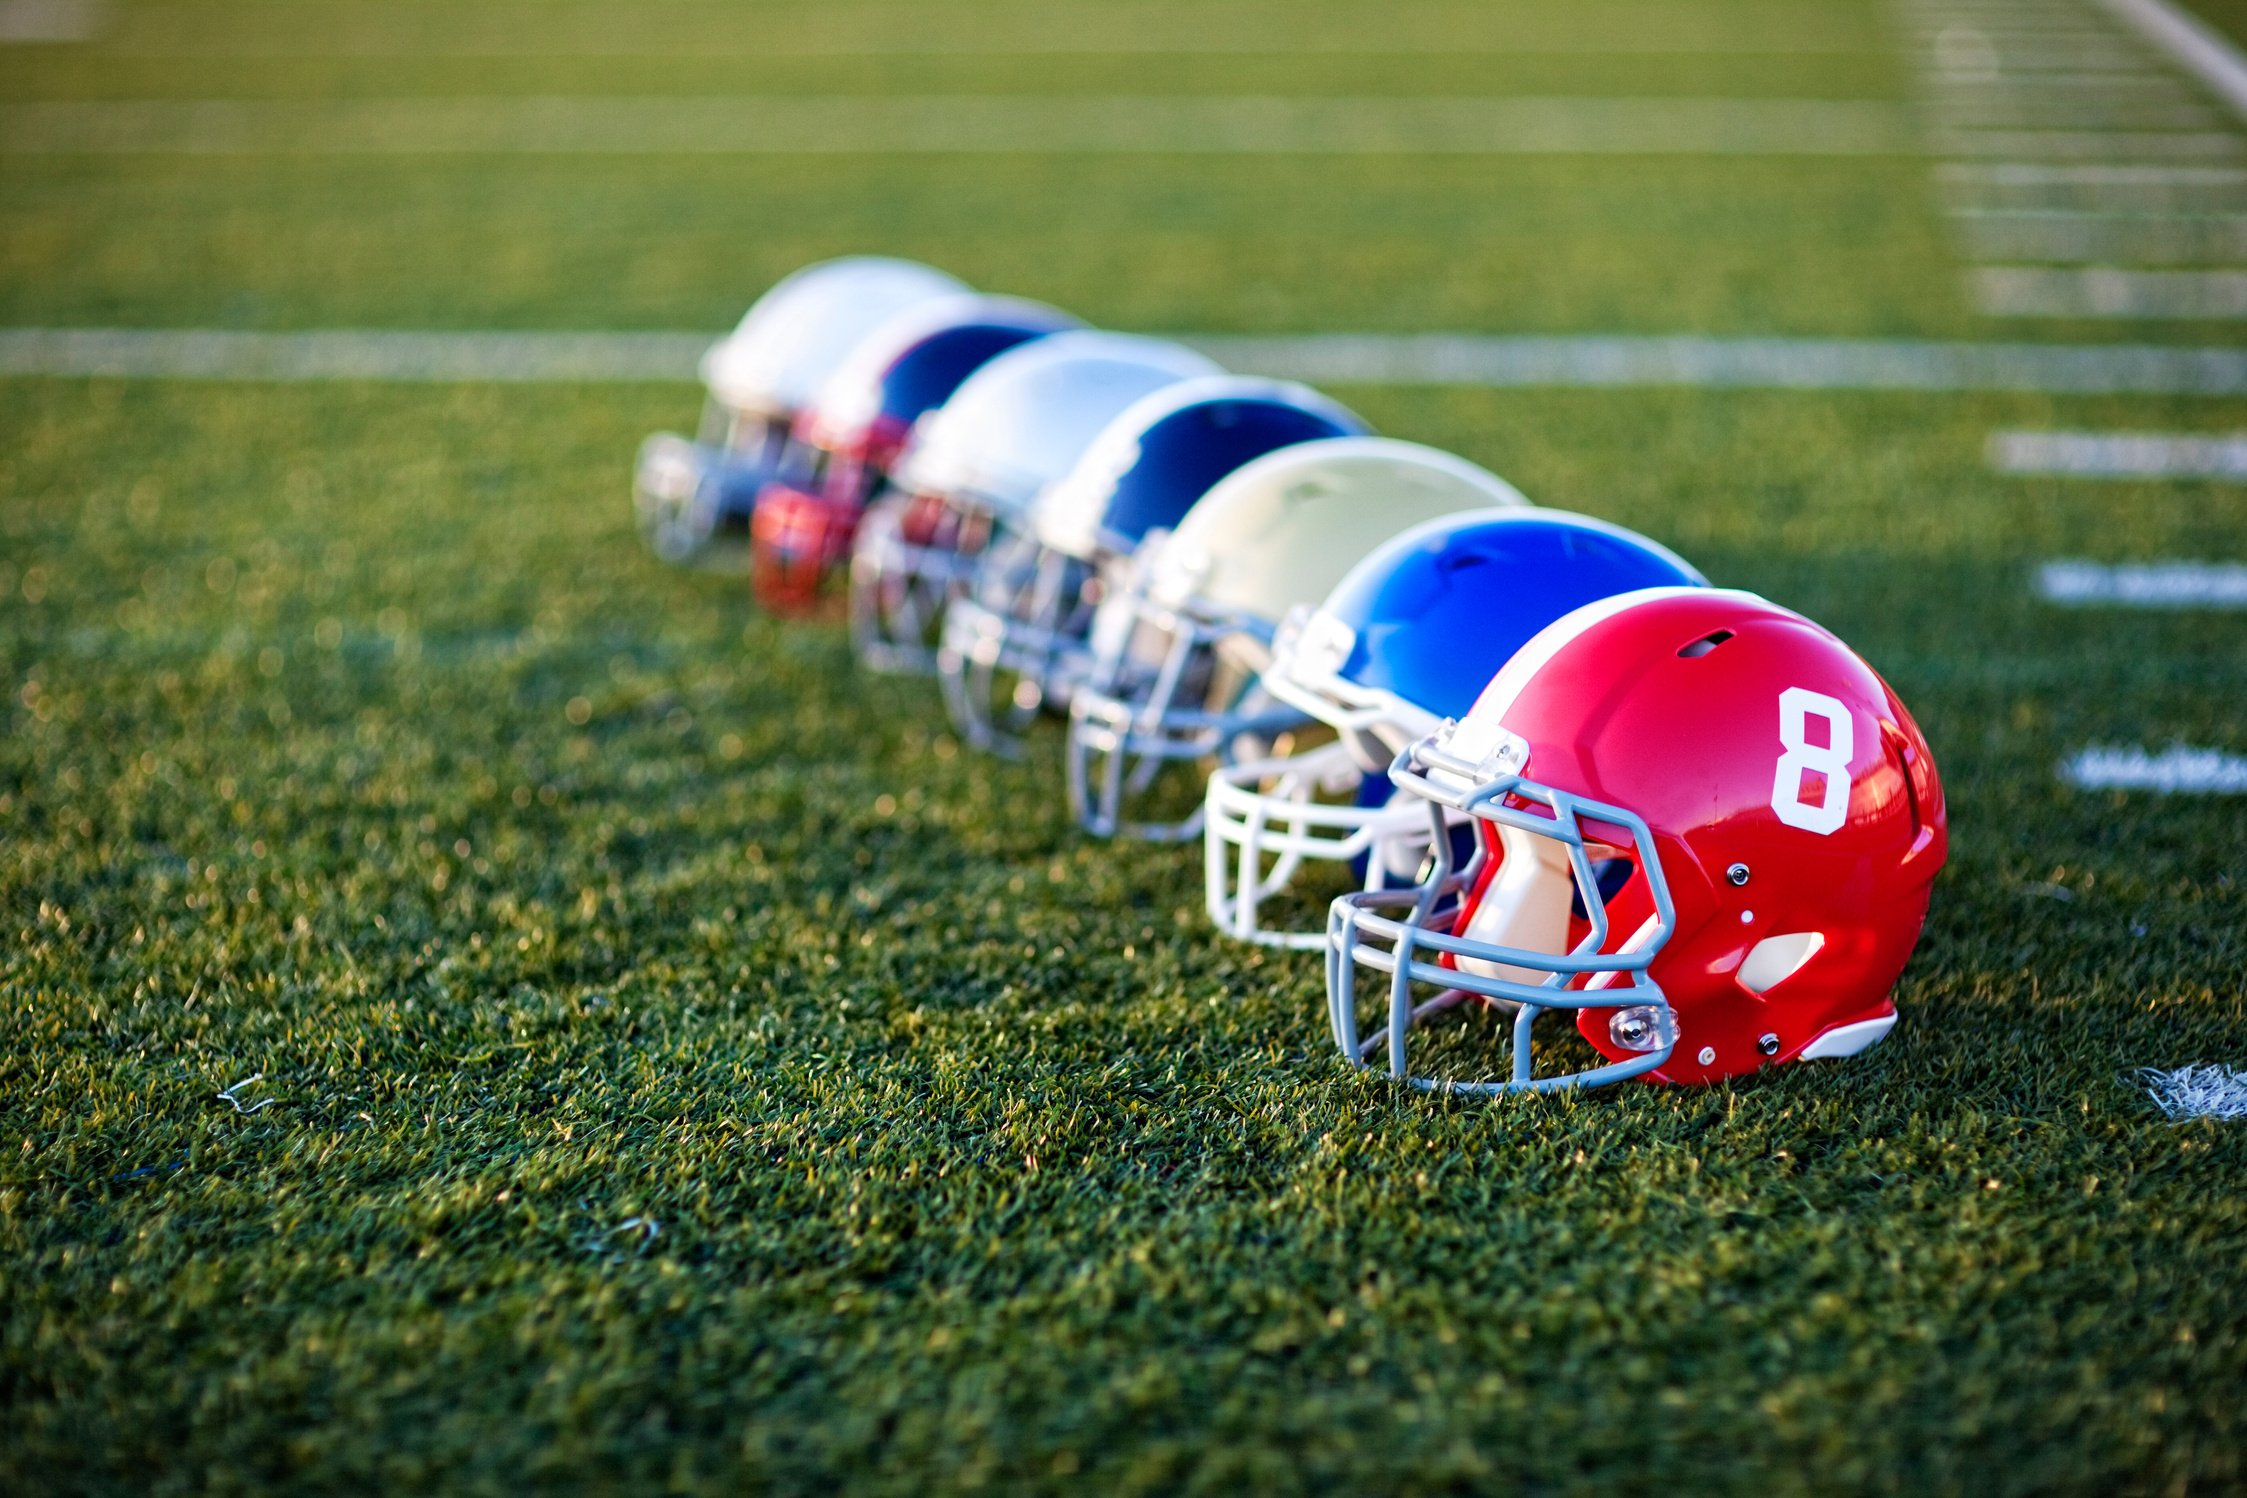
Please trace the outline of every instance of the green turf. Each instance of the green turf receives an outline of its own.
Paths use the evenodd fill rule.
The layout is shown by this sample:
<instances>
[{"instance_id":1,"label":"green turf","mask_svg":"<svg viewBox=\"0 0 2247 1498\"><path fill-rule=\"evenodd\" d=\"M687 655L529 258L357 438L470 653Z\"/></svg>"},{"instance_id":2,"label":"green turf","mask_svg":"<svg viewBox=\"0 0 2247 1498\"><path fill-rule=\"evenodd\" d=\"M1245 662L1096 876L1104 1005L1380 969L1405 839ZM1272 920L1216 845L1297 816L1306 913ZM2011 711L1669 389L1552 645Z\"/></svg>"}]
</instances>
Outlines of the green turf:
<instances>
[{"instance_id":1,"label":"green turf","mask_svg":"<svg viewBox=\"0 0 2247 1498\"><path fill-rule=\"evenodd\" d=\"M633 538L623 491L634 442L694 415L691 389L264 386L0 380L0 1491L1277 1491L2183 1493L2247 1489L2247 1132L2159 1119L2134 1069L2247 1058L2247 802L2068 793L2053 763L2087 742L2247 748L2247 622L2237 616L2059 613L2030 599L2028 572L2048 557L2240 559L2247 489L2000 479L1982 460L1994 428L2241 429L2247 401L1337 389L1383 430L1460 449L1547 502L1615 517L1836 627L1888 674L1927 727L1952 797L1954 850L1892 1039L1865 1057L1725 1085L1474 1105L1400 1095L1333 1056L1316 960L1233 948L1205 931L1192 854L1090 843L1066 826L1054 732L1019 766L962 752L926 684L856 674L839 628L760 619L737 579L661 568ZM717 327L762 282L815 253L890 248L1132 327L2018 333L1966 314L1922 161L33 161L0 157L0 324ZM593 88L586 47L630 22L572 3L546 29L429 5L429 24L549 41L558 59L292 58L285 49L383 36L380 7L139 6L101 47L0 56L0 97L144 97L154 34L281 55L200 63L239 94ZM1892 18L1866 4L1439 9L1396 28L1536 26L1548 46L1725 26L1830 51L1684 59L1705 92L1759 92L1796 66L1874 97ZM1072 87L1235 91L1218 60L1075 58ZM1246 59L1261 89L1365 89L1357 58ZM700 26L739 55L751 28L729 9L656 7L641 42L661 54ZM890 63L795 58L788 87L880 88ZM1320 7L1306 35L1362 39L1395 7ZM950 59L954 85L1027 89L1021 60ZM992 9L932 9L973 41ZM1491 88L1549 91L1515 58Z\"/></svg>"},{"instance_id":2,"label":"green turf","mask_svg":"<svg viewBox=\"0 0 2247 1498\"><path fill-rule=\"evenodd\" d=\"M1979 473L1979 434L1996 422L2115 419L2094 406L1888 398L1349 395L1391 430L1459 443L1548 499L1611 513L1686 547L1720 580L1767 588L1843 628L1918 706L1957 805L1958 848L1893 1041L1865 1060L1716 1088L1471 1107L1403 1097L1348 1075L1325 1048L1314 962L1236 951L1201 929L1190 860L1170 850L1098 848L1064 830L1053 755L1007 768L956 751L927 686L854 676L838 631L755 620L730 580L666 572L636 551L616 494L630 439L685 405L664 393L202 389L54 383L6 387L4 672L0 1109L21 1141L0 1181L10 1421L0 1485L557 1483L1024 1485L1076 1467L1115 1487L1277 1481L1653 1486L1658 1466L1700 1487L2113 1491L2240 1483L2242 1134L2154 1117L2128 1069L2232 1055L2244 1014L2240 805L2071 797L2048 774L2061 745L2114 734L2243 745L2232 708L2247 685L2233 620L2055 616L2019 600L2028 557L2204 551L2247 523L2236 491L2031 489ZM212 1094L258 1072L275 1107L244 1117Z\"/></svg>"},{"instance_id":3,"label":"green turf","mask_svg":"<svg viewBox=\"0 0 2247 1498\"><path fill-rule=\"evenodd\" d=\"M1959 331L1965 320L1921 163L1614 161L1457 159L1416 163L1408 174L1383 159L926 158L922 159L359 161L12 161L0 186L9 232L0 242L0 316L13 323L62 325L714 327L738 317L744 293L815 257L877 248L929 258L980 284L1052 299L1106 325L1184 330L1451 329L1912 333ZM1691 246L1685 265L1664 263L1670 245Z\"/></svg>"}]
</instances>

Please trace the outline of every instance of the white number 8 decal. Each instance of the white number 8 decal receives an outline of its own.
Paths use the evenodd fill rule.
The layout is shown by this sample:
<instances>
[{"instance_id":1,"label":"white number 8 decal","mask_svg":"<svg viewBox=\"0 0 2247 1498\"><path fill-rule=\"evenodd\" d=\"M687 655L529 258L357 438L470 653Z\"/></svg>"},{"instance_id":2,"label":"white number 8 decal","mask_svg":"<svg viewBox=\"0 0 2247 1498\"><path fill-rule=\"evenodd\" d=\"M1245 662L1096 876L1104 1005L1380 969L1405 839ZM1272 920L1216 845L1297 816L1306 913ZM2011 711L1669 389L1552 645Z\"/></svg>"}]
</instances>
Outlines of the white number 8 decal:
<instances>
[{"instance_id":1,"label":"white number 8 decal","mask_svg":"<svg viewBox=\"0 0 2247 1498\"><path fill-rule=\"evenodd\" d=\"M1821 835L1831 835L1846 822L1851 786L1848 770L1854 749L1853 719L1845 706L1835 698L1797 686L1779 694L1780 739L1785 751L1777 763L1771 801L1772 808L1784 824ZM1811 772L1823 776L1823 801L1813 804L1802 800L1803 780ZM1827 744L1820 746L1807 742L1807 719L1814 714L1827 724Z\"/></svg>"}]
</instances>

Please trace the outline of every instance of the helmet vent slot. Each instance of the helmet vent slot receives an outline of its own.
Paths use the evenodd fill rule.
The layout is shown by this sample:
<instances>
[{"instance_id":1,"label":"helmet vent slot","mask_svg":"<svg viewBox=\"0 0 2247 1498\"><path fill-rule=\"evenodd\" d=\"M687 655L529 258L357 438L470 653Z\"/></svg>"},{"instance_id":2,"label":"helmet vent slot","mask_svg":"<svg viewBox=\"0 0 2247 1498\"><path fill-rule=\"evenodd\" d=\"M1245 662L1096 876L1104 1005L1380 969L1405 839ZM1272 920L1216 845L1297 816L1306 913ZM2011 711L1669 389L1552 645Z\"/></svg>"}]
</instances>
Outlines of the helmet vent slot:
<instances>
[{"instance_id":1,"label":"helmet vent slot","mask_svg":"<svg viewBox=\"0 0 2247 1498\"><path fill-rule=\"evenodd\" d=\"M1824 934L1816 932L1798 932L1764 938L1756 944L1738 970L1738 982L1752 993L1763 994L1799 972L1825 945Z\"/></svg>"},{"instance_id":2,"label":"helmet vent slot","mask_svg":"<svg viewBox=\"0 0 2247 1498\"><path fill-rule=\"evenodd\" d=\"M1677 653L1680 658L1699 658L1710 653L1734 637L1735 631L1728 629L1718 629L1680 648Z\"/></svg>"}]
</instances>

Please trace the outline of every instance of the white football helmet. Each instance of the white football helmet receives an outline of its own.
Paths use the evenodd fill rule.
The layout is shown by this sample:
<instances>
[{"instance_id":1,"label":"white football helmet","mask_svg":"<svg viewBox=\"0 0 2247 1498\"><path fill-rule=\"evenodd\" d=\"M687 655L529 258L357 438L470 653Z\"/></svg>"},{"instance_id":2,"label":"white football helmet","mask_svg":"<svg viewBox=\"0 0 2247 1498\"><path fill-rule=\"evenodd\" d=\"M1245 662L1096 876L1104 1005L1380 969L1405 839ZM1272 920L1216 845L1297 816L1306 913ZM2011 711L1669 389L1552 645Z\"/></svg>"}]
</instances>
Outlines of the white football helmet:
<instances>
[{"instance_id":1,"label":"white football helmet","mask_svg":"<svg viewBox=\"0 0 2247 1498\"><path fill-rule=\"evenodd\" d=\"M1274 450L1229 474L1192 506L1174 531L1149 536L1131 584L1102 599L1092 628L1092 661L1087 679L1072 692L1068 784L1076 818L1089 832L1174 840L1194 836L1203 820L1199 795L1185 818L1158 823L1125 820L1124 801L1151 792L1165 765L1217 757L1263 756L1276 735L1303 725L1303 715L1257 688L1278 628L1292 610L1321 603L1354 565L1387 539L1439 515L1529 504L1511 484L1463 458L1413 443L1371 435L1306 441Z\"/></svg>"},{"instance_id":2,"label":"white football helmet","mask_svg":"<svg viewBox=\"0 0 2247 1498\"><path fill-rule=\"evenodd\" d=\"M756 496L765 485L788 474L791 425L797 413L866 336L895 314L917 303L967 290L957 279L922 264L883 257L848 257L801 268L760 296L734 331L709 349L700 364L707 395L701 431L694 441L673 433L656 433L643 442L636 467L635 504L641 529L654 550L667 560L731 560L729 543L746 543Z\"/></svg>"},{"instance_id":3,"label":"white football helmet","mask_svg":"<svg viewBox=\"0 0 2247 1498\"><path fill-rule=\"evenodd\" d=\"M1174 526L1217 481L1258 456L1295 443L1364 432L1365 424L1347 409L1303 385L1237 376L1215 376L1166 387L1142 398L1115 418L1067 474L1038 497L1021 536L987 554L972 589L947 612L937 662L948 705L963 734L978 747L1004 748L1044 706L1063 707L1087 665L1092 611L1104 593L1119 586L1142 539Z\"/></svg>"},{"instance_id":4,"label":"white football helmet","mask_svg":"<svg viewBox=\"0 0 2247 1498\"><path fill-rule=\"evenodd\" d=\"M1220 372L1213 362L1175 343L1139 336L1079 329L1054 333L999 355L970 375L943 405L919 419L890 474L892 493L872 505L859 526L851 563L851 612L862 661L879 669L933 669L938 619L995 537L1019 532L1037 495L1070 468L1108 422L1147 393L1184 380Z\"/></svg>"}]
</instances>

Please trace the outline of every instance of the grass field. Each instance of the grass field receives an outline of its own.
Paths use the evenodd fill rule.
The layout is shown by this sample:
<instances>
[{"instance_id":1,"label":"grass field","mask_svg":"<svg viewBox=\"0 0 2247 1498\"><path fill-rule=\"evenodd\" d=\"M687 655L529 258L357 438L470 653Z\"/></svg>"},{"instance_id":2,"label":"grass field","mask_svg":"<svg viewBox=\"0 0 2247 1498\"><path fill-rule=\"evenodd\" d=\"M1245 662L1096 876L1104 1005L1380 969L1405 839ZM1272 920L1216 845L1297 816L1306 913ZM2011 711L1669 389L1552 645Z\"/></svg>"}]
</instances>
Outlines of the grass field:
<instances>
[{"instance_id":1,"label":"grass field","mask_svg":"<svg viewBox=\"0 0 2247 1498\"><path fill-rule=\"evenodd\" d=\"M624 492L635 441L694 415L691 387L276 385L0 380L0 1488L12 1492L962 1489L2174 1493L2247 1489L2247 1133L2161 1117L2136 1069L2247 1060L2247 800L2069 790L2054 765L2085 744L2247 748L2247 618L2211 613L2056 611L2029 590L2039 562L2247 556L2247 491L2235 484L2005 478L1984 460L1997 429L2233 432L2247 400L2168 397L1336 388L1384 431L1457 448L1546 502L1622 520L1836 628L1913 704L1945 772L1954 844L1892 1040L1865 1056L1691 1092L1645 1088L1477 1105L1401 1094L1333 1055L1315 960L1230 947L1205 929L1193 856L1083 839L1063 811L1057 732L1020 766L964 753L928 684L856 674L840 627L760 618L737 579L664 569L638 546ZM0 115L0 325L714 329L793 264L844 250L904 252L1117 326L1164 330L1779 333L2237 345L2241 324L1992 320L1975 313L1925 157L411 156L10 154ZM0 102L711 93L1487 94L1872 100L1917 107L1899 15L1875 0L1390 6L762 5L259 5L122 6L92 44L0 50Z\"/></svg>"}]
</instances>

